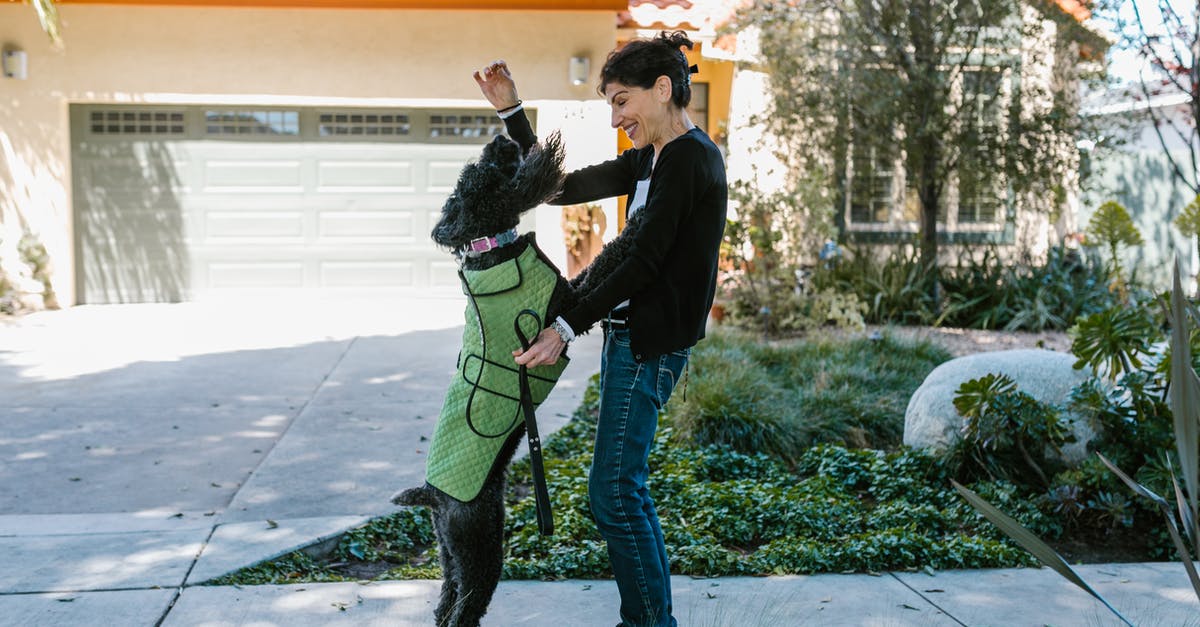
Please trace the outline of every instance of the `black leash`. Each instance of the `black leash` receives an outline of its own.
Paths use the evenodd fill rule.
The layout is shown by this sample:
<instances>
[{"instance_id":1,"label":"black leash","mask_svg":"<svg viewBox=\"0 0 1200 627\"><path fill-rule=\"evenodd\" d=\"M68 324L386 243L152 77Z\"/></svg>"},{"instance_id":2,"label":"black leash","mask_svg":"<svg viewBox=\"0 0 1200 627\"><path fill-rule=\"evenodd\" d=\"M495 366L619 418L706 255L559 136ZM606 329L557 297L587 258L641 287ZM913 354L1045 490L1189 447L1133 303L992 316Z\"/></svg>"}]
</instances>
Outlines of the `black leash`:
<instances>
[{"instance_id":1,"label":"black leash","mask_svg":"<svg viewBox=\"0 0 1200 627\"><path fill-rule=\"evenodd\" d=\"M520 393L520 402L525 421L534 486L539 530L542 535L550 536L554 534L552 512L545 477L541 447L526 365L521 365L519 369ZM514 320L514 330L524 350L528 350L532 343L521 328L520 321L522 316L531 316L537 323L536 328L538 333L542 328L542 322L537 312L527 309L517 314Z\"/></svg>"}]
</instances>

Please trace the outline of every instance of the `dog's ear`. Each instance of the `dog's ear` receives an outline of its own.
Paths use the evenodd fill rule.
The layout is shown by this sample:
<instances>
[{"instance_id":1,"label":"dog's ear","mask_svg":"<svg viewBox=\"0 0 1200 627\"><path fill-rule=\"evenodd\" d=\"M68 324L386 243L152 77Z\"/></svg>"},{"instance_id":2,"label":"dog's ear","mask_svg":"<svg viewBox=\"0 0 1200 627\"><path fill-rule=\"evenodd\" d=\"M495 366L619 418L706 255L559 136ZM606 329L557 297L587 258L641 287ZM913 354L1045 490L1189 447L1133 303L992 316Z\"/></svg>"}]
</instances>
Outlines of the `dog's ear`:
<instances>
[{"instance_id":1,"label":"dog's ear","mask_svg":"<svg viewBox=\"0 0 1200 627\"><path fill-rule=\"evenodd\" d=\"M513 191L518 206L525 210L551 200L559 194L565 177L563 169L564 152L559 131L554 131L543 142L532 147L525 159L520 165L513 180Z\"/></svg>"},{"instance_id":2,"label":"dog's ear","mask_svg":"<svg viewBox=\"0 0 1200 627\"><path fill-rule=\"evenodd\" d=\"M503 135L497 135L484 149L479 163L491 165L497 168L506 176L511 178L516 175L521 162L520 147L516 142Z\"/></svg>"}]
</instances>

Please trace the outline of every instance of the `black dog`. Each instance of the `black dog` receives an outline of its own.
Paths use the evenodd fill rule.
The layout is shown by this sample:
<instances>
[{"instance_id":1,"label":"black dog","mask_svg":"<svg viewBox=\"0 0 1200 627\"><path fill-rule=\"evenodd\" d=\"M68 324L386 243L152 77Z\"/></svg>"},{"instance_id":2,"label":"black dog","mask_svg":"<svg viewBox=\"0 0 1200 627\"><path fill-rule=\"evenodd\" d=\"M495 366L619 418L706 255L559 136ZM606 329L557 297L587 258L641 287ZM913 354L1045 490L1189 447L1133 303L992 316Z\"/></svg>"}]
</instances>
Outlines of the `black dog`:
<instances>
[{"instance_id":1,"label":"black dog","mask_svg":"<svg viewBox=\"0 0 1200 627\"><path fill-rule=\"evenodd\" d=\"M469 299L468 314L483 315L467 278L474 274L509 262L538 260L553 272L553 287L542 311L537 311L544 327L577 302L577 298L603 279L626 253L638 221L632 221L617 239L607 245L586 271L569 283L537 247L533 234L512 235L522 213L556 197L564 180L562 145L556 133L522 157L518 144L500 135L484 148L480 160L465 167L432 233L434 241L458 254ZM486 612L502 573L505 471L525 431L523 424L510 422L507 408L499 418L501 424L516 425L511 432L502 431L504 439L491 461L484 459L487 471L480 488L465 492L468 498L457 498L427 481L425 485L403 491L391 499L395 504L431 507L444 579L435 615L437 626L475 627ZM459 446L460 438L444 435L435 433L428 476L433 476L433 449ZM470 366L460 352L459 370L465 380ZM520 309L502 314L510 327ZM489 418L476 416L470 430L480 433L475 427ZM484 359L494 370L504 370L505 364ZM492 248L502 238L515 241ZM511 354L507 355L508 369L512 371ZM552 381L542 384L547 394ZM446 418L446 405L438 429ZM530 340L540 329L531 329Z\"/></svg>"}]
</instances>

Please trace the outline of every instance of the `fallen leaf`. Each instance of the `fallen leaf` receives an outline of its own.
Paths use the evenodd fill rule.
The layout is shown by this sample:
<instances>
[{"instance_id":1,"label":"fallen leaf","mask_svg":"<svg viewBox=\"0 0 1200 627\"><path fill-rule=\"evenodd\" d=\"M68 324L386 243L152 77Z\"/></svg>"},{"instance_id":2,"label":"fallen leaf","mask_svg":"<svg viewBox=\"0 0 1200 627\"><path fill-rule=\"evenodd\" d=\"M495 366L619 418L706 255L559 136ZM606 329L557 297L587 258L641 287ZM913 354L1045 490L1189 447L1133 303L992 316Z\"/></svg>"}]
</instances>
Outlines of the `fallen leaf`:
<instances>
[{"instance_id":1,"label":"fallen leaf","mask_svg":"<svg viewBox=\"0 0 1200 627\"><path fill-rule=\"evenodd\" d=\"M944 589L938 589L934 588L936 589L928 589L924 590L924 592L929 593L945 593Z\"/></svg>"},{"instance_id":2,"label":"fallen leaf","mask_svg":"<svg viewBox=\"0 0 1200 627\"><path fill-rule=\"evenodd\" d=\"M273 529L278 528L279 525L276 521L269 519L266 520L268 527L268 529Z\"/></svg>"},{"instance_id":3,"label":"fallen leaf","mask_svg":"<svg viewBox=\"0 0 1200 627\"><path fill-rule=\"evenodd\" d=\"M592 586L589 584L582 586L582 590L586 591L591 590Z\"/></svg>"},{"instance_id":4,"label":"fallen leaf","mask_svg":"<svg viewBox=\"0 0 1200 627\"><path fill-rule=\"evenodd\" d=\"M821 599L820 603L829 603L833 601L832 597L828 597Z\"/></svg>"},{"instance_id":5,"label":"fallen leaf","mask_svg":"<svg viewBox=\"0 0 1200 627\"><path fill-rule=\"evenodd\" d=\"M68 481L75 482L80 482L82 478L78 477L72 477L68 479L70 480Z\"/></svg>"},{"instance_id":6,"label":"fallen leaf","mask_svg":"<svg viewBox=\"0 0 1200 627\"><path fill-rule=\"evenodd\" d=\"M78 598L76 597L67 597L65 598L61 598L57 599L57 601L63 603L67 603L72 602Z\"/></svg>"},{"instance_id":7,"label":"fallen leaf","mask_svg":"<svg viewBox=\"0 0 1200 627\"><path fill-rule=\"evenodd\" d=\"M917 611L920 611L920 609L916 607L906 604L901 604L901 608L902 607L906 609Z\"/></svg>"},{"instance_id":8,"label":"fallen leaf","mask_svg":"<svg viewBox=\"0 0 1200 627\"><path fill-rule=\"evenodd\" d=\"M169 517L169 518L178 519L183 518L185 514L181 513L177 513Z\"/></svg>"},{"instance_id":9,"label":"fallen leaf","mask_svg":"<svg viewBox=\"0 0 1200 627\"><path fill-rule=\"evenodd\" d=\"M932 577L932 576L936 576L936 573L934 569L930 566L926 565L922 570L928 575Z\"/></svg>"},{"instance_id":10,"label":"fallen leaf","mask_svg":"<svg viewBox=\"0 0 1200 627\"><path fill-rule=\"evenodd\" d=\"M221 486L220 484L213 482L209 484L211 485L209 486L216 488L220 488Z\"/></svg>"}]
</instances>

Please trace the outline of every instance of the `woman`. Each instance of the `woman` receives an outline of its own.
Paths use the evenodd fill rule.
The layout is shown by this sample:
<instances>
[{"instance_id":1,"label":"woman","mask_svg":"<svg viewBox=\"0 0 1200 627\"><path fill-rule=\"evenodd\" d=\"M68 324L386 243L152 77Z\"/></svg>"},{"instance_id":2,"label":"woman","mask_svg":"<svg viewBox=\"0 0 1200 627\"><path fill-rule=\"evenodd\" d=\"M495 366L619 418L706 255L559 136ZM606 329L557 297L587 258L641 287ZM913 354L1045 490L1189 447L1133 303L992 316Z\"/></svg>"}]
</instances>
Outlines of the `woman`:
<instances>
[{"instance_id":1,"label":"woman","mask_svg":"<svg viewBox=\"0 0 1200 627\"><path fill-rule=\"evenodd\" d=\"M604 536L621 597L621 625L673 625L669 563L658 518L647 487L649 457L658 418L685 366L692 346L703 336L715 289L718 253L726 218L727 188L722 156L709 137L692 123L685 110L691 98L690 68L680 47L693 45L682 32L664 33L652 39L636 39L610 54L600 73L598 91L612 107L611 125L626 133L634 147L613 160L569 173L556 204L574 204L627 194L629 212L645 211L629 256L594 290L542 332L530 349L514 353L516 363L531 366L554 363L575 335L602 321L605 337L601 368L601 401L589 487L590 506L599 531ZM509 135L527 151L536 141L506 64L499 60L473 75L483 94L504 119Z\"/></svg>"}]
</instances>

